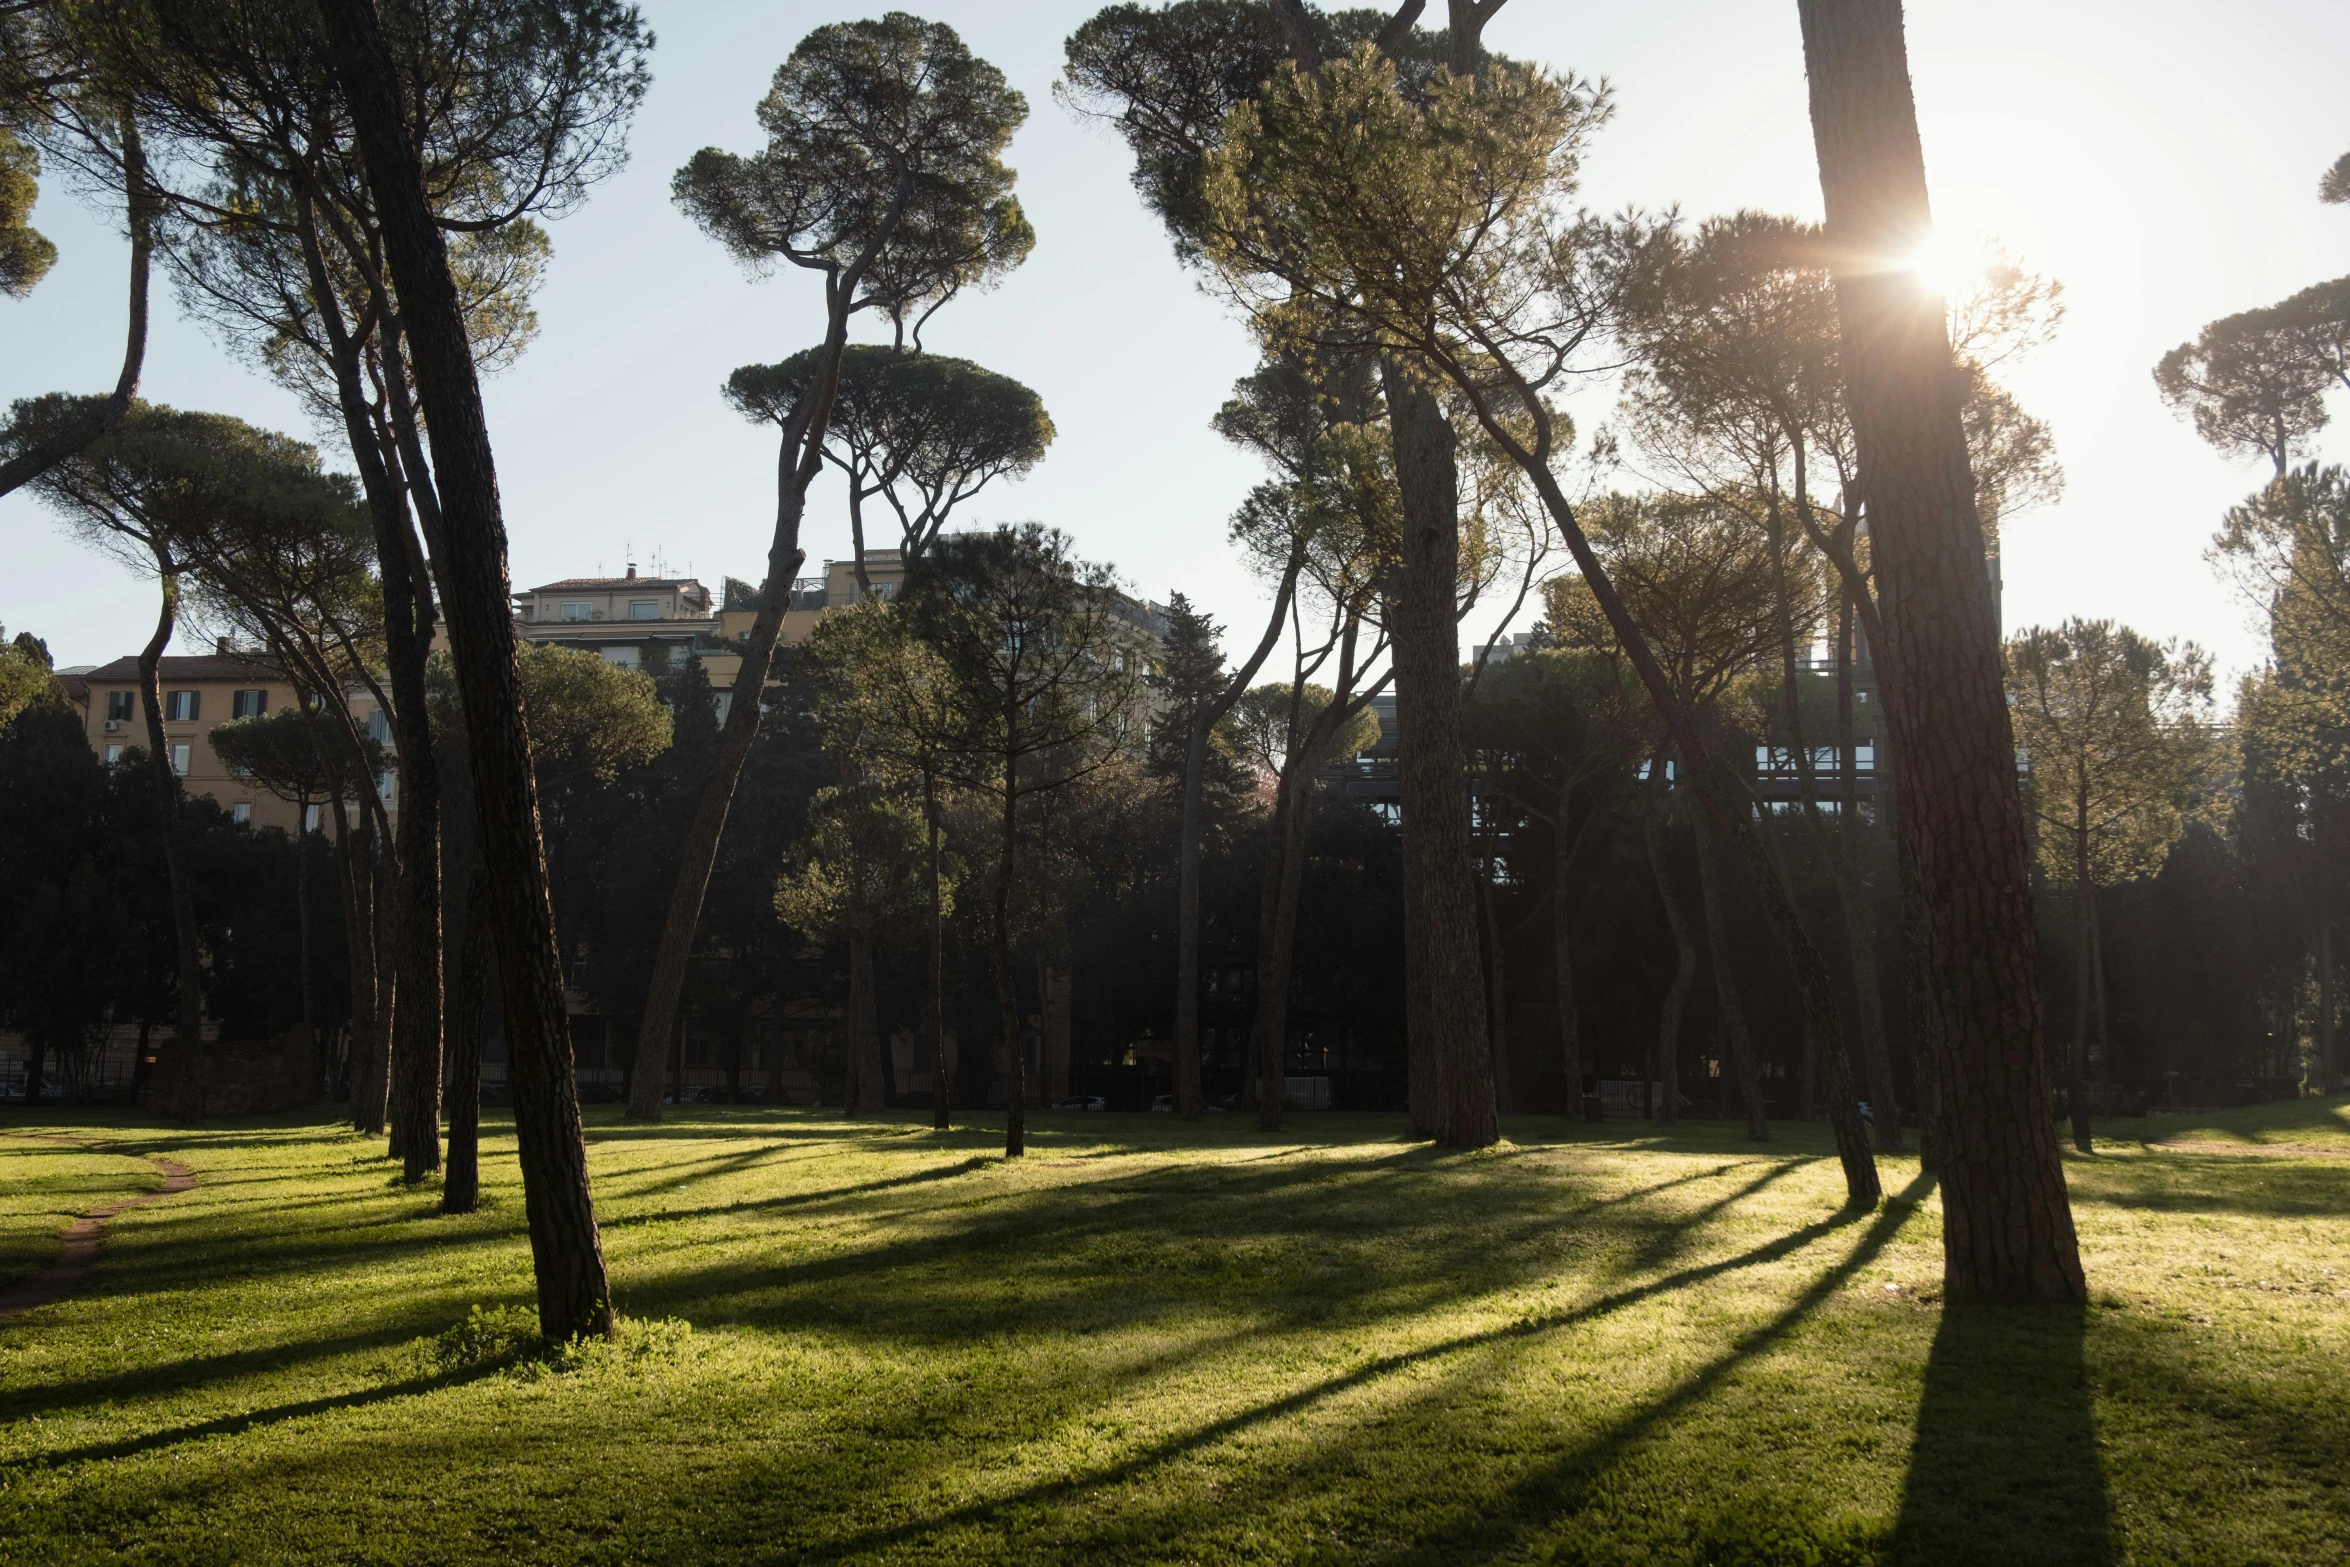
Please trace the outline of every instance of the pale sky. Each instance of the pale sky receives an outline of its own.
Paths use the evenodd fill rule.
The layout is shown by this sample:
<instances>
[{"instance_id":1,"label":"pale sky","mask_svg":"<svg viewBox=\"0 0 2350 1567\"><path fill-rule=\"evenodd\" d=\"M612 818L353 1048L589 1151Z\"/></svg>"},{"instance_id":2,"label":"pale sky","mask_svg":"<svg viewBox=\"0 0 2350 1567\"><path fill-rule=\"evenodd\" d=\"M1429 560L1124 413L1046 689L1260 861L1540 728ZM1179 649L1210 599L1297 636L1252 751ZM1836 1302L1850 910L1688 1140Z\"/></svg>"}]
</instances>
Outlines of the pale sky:
<instances>
[{"instance_id":1,"label":"pale sky","mask_svg":"<svg viewBox=\"0 0 2350 1567\"><path fill-rule=\"evenodd\" d=\"M2012 521L2006 540L2008 625L2093 615L2204 642L2232 669L2258 660L2263 640L2202 559L2219 514L2263 477L2208 450L2155 399L2151 364L2206 321L2350 271L2350 209L2317 204L2317 177L2349 147L2350 4L2320 0L1911 0L1909 38L1935 210L1945 232L1994 233L2067 286L2070 316L2057 342L2008 376L2021 402L2051 423L2070 484L2058 505ZM670 205L669 176L697 147L755 148L754 105L792 44L811 27L878 7L646 0L659 42L628 168L558 226L537 344L487 389L517 586L662 561L706 580L758 574L773 517L774 441L728 411L716 389L734 365L778 359L816 340L822 324L816 289L799 279L749 280ZM997 292L950 305L925 336L930 348L978 360L1039 390L1060 435L1030 479L982 494L966 521L1038 519L1060 527L1147 597L1182 590L1232 627L1227 646L1254 642L1265 596L1225 540L1225 520L1260 473L1206 426L1253 352L1238 321L1175 263L1161 230L1132 194L1123 144L1052 100L1063 39L1096 4L931 0L915 9L949 23L1028 95L1031 115L1009 154L1039 242L1032 260ZM1585 193L1597 209L1678 207L1691 219L1747 206L1817 217L1819 206L1794 0L1649 0L1633 7L1511 0L1487 36L1508 55L1613 80L1620 112L1590 151ZM60 247L58 268L26 301L0 301L0 398L111 386L120 357L124 241L49 186L34 220ZM0 624L45 635L61 666L134 653L154 623L154 588L77 545L22 493L0 503ZM290 398L181 319L162 285L143 395L318 437ZM815 495L805 541L813 564L848 552L838 484ZM1580 402L1586 421L1609 404L1603 390Z\"/></svg>"}]
</instances>

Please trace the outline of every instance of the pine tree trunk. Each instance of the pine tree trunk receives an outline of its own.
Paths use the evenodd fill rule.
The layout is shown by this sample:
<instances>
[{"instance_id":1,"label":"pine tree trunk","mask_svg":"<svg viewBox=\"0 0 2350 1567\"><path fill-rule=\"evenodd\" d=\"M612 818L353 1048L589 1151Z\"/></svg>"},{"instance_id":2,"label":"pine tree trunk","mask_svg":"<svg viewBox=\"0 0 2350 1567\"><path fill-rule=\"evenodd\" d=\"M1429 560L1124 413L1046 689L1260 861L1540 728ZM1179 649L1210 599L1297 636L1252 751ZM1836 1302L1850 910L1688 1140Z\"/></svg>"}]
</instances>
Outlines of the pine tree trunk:
<instances>
[{"instance_id":1,"label":"pine tree trunk","mask_svg":"<svg viewBox=\"0 0 2350 1567\"><path fill-rule=\"evenodd\" d=\"M1713 964L1717 1002L1742 1100L1749 1139L1767 1141L1770 1135L1759 1069L1741 997L1731 965L1719 861L1710 826L1702 820L1694 824L1702 907Z\"/></svg>"},{"instance_id":2,"label":"pine tree trunk","mask_svg":"<svg viewBox=\"0 0 2350 1567\"><path fill-rule=\"evenodd\" d=\"M1856 1009L1871 1086L1872 1114L1877 1146L1880 1152L1897 1152L1903 1147L1901 1114L1895 1086L1874 945L1874 927L1863 870L1863 842L1860 828L1853 671L1854 614L1851 596L1839 585L1836 655L1838 780L1839 792L1837 872L1840 907L1845 925Z\"/></svg>"},{"instance_id":3,"label":"pine tree trunk","mask_svg":"<svg viewBox=\"0 0 2350 1567\"><path fill-rule=\"evenodd\" d=\"M180 600L177 572L158 553L161 610L156 629L139 655L137 664L152 767L154 771L173 934L177 996L175 1103L161 1107L185 1124L202 1119L205 1090L201 1031L202 979L189 869L186 863L181 787L165 732L159 674L160 660L175 627Z\"/></svg>"},{"instance_id":4,"label":"pine tree trunk","mask_svg":"<svg viewBox=\"0 0 2350 1567\"><path fill-rule=\"evenodd\" d=\"M2341 1080L2336 1026L2336 988L2331 936L2331 924L2324 880L2321 872L2316 895L2314 941L2318 986L2319 1092L2326 1095L2339 1094Z\"/></svg>"},{"instance_id":5,"label":"pine tree trunk","mask_svg":"<svg viewBox=\"0 0 2350 1567\"><path fill-rule=\"evenodd\" d=\"M1492 885L1492 866L1489 858L1479 877L1478 892L1488 958L1489 979L1490 1059L1497 1116L1512 1113L1508 1028L1509 1000L1505 939L1496 914Z\"/></svg>"},{"instance_id":6,"label":"pine tree trunk","mask_svg":"<svg viewBox=\"0 0 2350 1567\"><path fill-rule=\"evenodd\" d=\"M2026 839L1985 548L1960 417L1964 378L1953 367L1941 301L1898 264L1930 235L1930 217L1899 0L1798 0L1851 413L1888 637L1889 713L1902 824L1920 876L1943 1040L1931 1069L1939 1076L1946 1296L1953 1301L2084 1302L2086 1289L2052 1120Z\"/></svg>"},{"instance_id":7,"label":"pine tree trunk","mask_svg":"<svg viewBox=\"0 0 2350 1567\"><path fill-rule=\"evenodd\" d=\"M992 910L991 949L999 1010L999 1025L1005 1060L1007 1110L1006 1157L1015 1158L1025 1154L1026 1073L1010 940L1010 887L1016 867L1017 829L1016 771L1012 762L1007 758L1002 785L998 867Z\"/></svg>"},{"instance_id":8,"label":"pine tree trunk","mask_svg":"<svg viewBox=\"0 0 2350 1567\"><path fill-rule=\"evenodd\" d=\"M1310 749L1285 772L1284 787L1290 796L1277 816L1278 830L1270 876L1274 890L1269 913L1260 931L1258 1001L1255 1031L1257 1061L1256 1082L1260 1130L1280 1130L1286 1100L1285 1065L1288 1007L1297 913L1300 901L1305 842L1315 803Z\"/></svg>"},{"instance_id":9,"label":"pine tree trunk","mask_svg":"<svg viewBox=\"0 0 2350 1567\"><path fill-rule=\"evenodd\" d=\"M1198 1119L1204 1112L1199 1031L1200 947L1200 849L1204 811L1204 777L1209 735L1204 713L1195 716L1189 728L1179 844L1178 935L1178 965L1174 1035L1175 1100L1177 1113L1185 1119Z\"/></svg>"},{"instance_id":10,"label":"pine tree trunk","mask_svg":"<svg viewBox=\"0 0 2350 1567\"><path fill-rule=\"evenodd\" d=\"M496 472L463 316L415 152L404 134L400 86L370 0L318 0L381 218L386 257L404 315L447 537L448 626L468 735L480 854L488 873L506 1022L517 1131L542 1333L556 1340L611 1333L610 1291L589 1188L561 974L543 854L535 778L524 718Z\"/></svg>"},{"instance_id":11,"label":"pine tree trunk","mask_svg":"<svg viewBox=\"0 0 2350 1567\"><path fill-rule=\"evenodd\" d=\"M306 791L297 798L297 823L295 836L300 1018L304 1036L316 1051L319 1038L316 1021L312 899L308 864L310 855L309 802Z\"/></svg>"},{"instance_id":12,"label":"pine tree trunk","mask_svg":"<svg viewBox=\"0 0 2350 1567\"><path fill-rule=\"evenodd\" d=\"M941 845L936 796L936 779L925 773L924 794L927 837L927 886L929 914L923 1025L931 1041L933 1128L942 1131L951 1127L954 1065L944 1029L944 947L945 939L941 874Z\"/></svg>"},{"instance_id":13,"label":"pine tree trunk","mask_svg":"<svg viewBox=\"0 0 2350 1567\"><path fill-rule=\"evenodd\" d=\"M387 1038L386 1084L391 1153L402 1160L405 1180L417 1182L440 1165L439 1120L443 1009L439 782L427 713L426 670L436 619L430 584L415 537L394 443L361 382L361 346L349 336L323 254L308 197L300 202L301 238L315 312L328 343L340 410L373 527L384 613L384 654L393 696L386 715L394 729L399 818L392 843L386 917L397 1006ZM377 342L389 350L376 360L390 382L399 382L387 331Z\"/></svg>"},{"instance_id":14,"label":"pine tree trunk","mask_svg":"<svg viewBox=\"0 0 2350 1567\"><path fill-rule=\"evenodd\" d=\"M377 1136L396 1129L390 1123L391 1050L396 1037L399 1001L397 956L399 949L397 922L400 907L396 866L392 863L390 836L371 813L364 845L370 856L371 929L376 942L370 957L375 971L378 1008L376 1030L377 1047L371 1058L365 1105ZM397 1159L402 1151L395 1139L386 1154ZM372 778L363 786L373 792L376 783Z\"/></svg>"},{"instance_id":15,"label":"pine tree trunk","mask_svg":"<svg viewBox=\"0 0 2350 1567\"><path fill-rule=\"evenodd\" d=\"M1417 1120L1428 1101L1428 1133L1441 1146L1465 1148L1488 1146L1499 1138L1479 959L1457 634L1458 524L1454 436L1440 404L1414 368L1390 357L1383 369L1403 515L1402 567L1389 627L1397 700L1407 947L1418 959L1408 975L1420 982L1411 1022L1428 1030L1425 1044L1413 1056L1416 1075L1409 1089Z\"/></svg>"},{"instance_id":16,"label":"pine tree trunk","mask_svg":"<svg viewBox=\"0 0 2350 1567\"><path fill-rule=\"evenodd\" d=\"M358 828L352 827L344 797L345 782L338 773L334 778L330 804L338 857L345 929L348 1014L344 1075L349 1118L355 1130L373 1136L384 1130L380 1119L369 1122L366 1082L370 1062L380 1051L371 860L364 839L372 820L363 813Z\"/></svg>"},{"instance_id":17,"label":"pine tree trunk","mask_svg":"<svg viewBox=\"0 0 2350 1567\"><path fill-rule=\"evenodd\" d=\"M2093 1152L2088 1100L2086 1065L2089 1017L2092 1004L2092 891L2088 855L2088 834L2084 828L2076 828L2076 874L2074 901L2076 979L2073 1035L2068 1063L2067 1106L2075 1147L2082 1153Z\"/></svg>"},{"instance_id":18,"label":"pine tree trunk","mask_svg":"<svg viewBox=\"0 0 2350 1567\"><path fill-rule=\"evenodd\" d=\"M447 1147L441 1210L451 1214L474 1212L479 1203L479 1136L482 1055L486 1027L492 957L488 877L477 856L469 881L455 986L448 1011L449 1069Z\"/></svg>"},{"instance_id":19,"label":"pine tree trunk","mask_svg":"<svg viewBox=\"0 0 2350 1567\"><path fill-rule=\"evenodd\" d=\"M142 140L135 119L125 111L117 117L118 144L125 173L126 218L129 242L128 313L125 352L116 387L87 418L59 432L0 465L0 497L6 496L76 454L120 424L135 399L143 371L143 361L149 331L151 262L159 201L148 178Z\"/></svg>"},{"instance_id":20,"label":"pine tree trunk","mask_svg":"<svg viewBox=\"0 0 2350 1567\"><path fill-rule=\"evenodd\" d=\"M1675 943L1678 964L1661 1012L1652 1081L1659 1085L1658 1101L1649 1105L1651 1116L1669 1123L1678 1121L1678 1055L1683 1011L1696 978L1697 955L1683 906L1670 881L1662 847L1660 830L1652 814L1643 824L1644 838L1653 878Z\"/></svg>"},{"instance_id":21,"label":"pine tree trunk","mask_svg":"<svg viewBox=\"0 0 2350 1567\"><path fill-rule=\"evenodd\" d=\"M1567 831L1573 788L1571 782L1561 788L1554 837L1552 920L1555 1003L1560 1039L1560 1068L1566 1080L1570 1116L1582 1114L1581 1085L1583 1070L1571 940L1570 893L1575 844Z\"/></svg>"}]
</instances>

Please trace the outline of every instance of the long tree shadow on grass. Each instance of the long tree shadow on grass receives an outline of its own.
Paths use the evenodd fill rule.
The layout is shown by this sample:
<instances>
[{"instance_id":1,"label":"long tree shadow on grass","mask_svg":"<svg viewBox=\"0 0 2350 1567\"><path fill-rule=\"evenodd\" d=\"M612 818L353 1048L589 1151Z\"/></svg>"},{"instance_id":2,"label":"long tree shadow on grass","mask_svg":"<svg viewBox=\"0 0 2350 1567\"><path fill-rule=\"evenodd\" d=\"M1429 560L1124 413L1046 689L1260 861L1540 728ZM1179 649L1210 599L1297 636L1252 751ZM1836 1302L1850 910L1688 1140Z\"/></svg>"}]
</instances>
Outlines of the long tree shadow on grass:
<instances>
[{"instance_id":1,"label":"long tree shadow on grass","mask_svg":"<svg viewBox=\"0 0 2350 1567\"><path fill-rule=\"evenodd\" d=\"M2091 1409L2092 1393L2084 1360L2085 1308L1948 1307L1932 1346L1890 1562L1932 1567L1945 1563L2098 1564L2112 1560L2111 1507Z\"/></svg>"},{"instance_id":2,"label":"long tree shadow on grass","mask_svg":"<svg viewBox=\"0 0 2350 1567\"><path fill-rule=\"evenodd\" d=\"M1867 1217L1844 1211L1732 1256L1690 1267L1566 1308L1368 1360L1359 1366L1156 1442L1111 1464L1040 1481L1003 1495L830 1542L805 1554L807 1560L838 1561L921 1541L955 1529L1022 1518L1130 1484L1148 1473L1323 1405L1357 1388L1470 1353L1572 1330L1729 1274L1780 1261ZM1511 1490L1510 1505L1498 1514L1483 1507L1453 1534L1441 1522L1421 1535L1416 1545L1444 1560L1468 1551L1478 1561L1523 1545L1532 1529L1647 1432L1704 1398L1730 1370L1774 1344L1878 1254L1913 1212L1922 1181L1878 1216L1845 1257L1823 1272L1780 1316L1738 1340L1728 1353L1631 1418L1581 1448L1567 1460L1525 1477ZM1186 1520L1169 1516L1141 1532L1163 1542L1183 1534ZM1330 1477L1302 1472L1291 1477L1300 1487L1321 1487ZM1218 1516L1228 1516L1241 1498L1227 1495L1215 1504ZM1109 1526L1129 1536L1134 1530L1130 1520ZM1379 1439L1411 1439L1400 1430Z\"/></svg>"}]
</instances>

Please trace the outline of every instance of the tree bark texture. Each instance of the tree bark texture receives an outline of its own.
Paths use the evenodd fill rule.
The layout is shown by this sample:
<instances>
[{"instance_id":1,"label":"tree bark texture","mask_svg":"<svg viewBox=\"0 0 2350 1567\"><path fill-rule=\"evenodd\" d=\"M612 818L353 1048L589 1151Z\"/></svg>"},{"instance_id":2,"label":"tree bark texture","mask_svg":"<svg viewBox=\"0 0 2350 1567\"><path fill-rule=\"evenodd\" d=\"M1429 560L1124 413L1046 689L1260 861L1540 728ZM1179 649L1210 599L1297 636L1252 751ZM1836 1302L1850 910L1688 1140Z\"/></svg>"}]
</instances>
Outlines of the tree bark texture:
<instances>
[{"instance_id":1,"label":"tree bark texture","mask_svg":"<svg viewBox=\"0 0 2350 1567\"><path fill-rule=\"evenodd\" d=\"M160 660L175 628L179 605L179 577L166 561L158 560L161 604L157 626L137 659L152 770L156 779L160 830L172 921L177 997L177 1038L173 1046L178 1062L175 1103L160 1107L182 1122L192 1123L202 1118L204 1094L201 1045L202 979L189 869L185 853L182 791L165 732L159 674Z\"/></svg>"},{"instance_id":2,"label":"tree bark texture","mask_svg":"<svg viewBox=\"0 0 2350 1567\"><path fill-rule=\"evenodd\" d=\"M375 538L384 612L385 658L393 693L387 717L393 728L399 813L389 864L388 926L398 1002L387 1045L386 1096L393 1155L402 1159L404 1179L418 1182L440 1165L439 1093L442 1070L442 946L439 777L432 747L424 684L436 619L431 590L414 534L390 436L380 425L361 380L361 345L348 333L321 247L307 197L299 205L303 248L315 310L328 343L340 408Z\"/></svg>"},{"instance_id":3,"label":"tree bark texture","mask_svg":"<svg viewBox=\"0 0 2350 1567\"><path fill-rule=\"evenodd\" d=\"M1411 1064L1417 1072L1425 1061L1433 1080L1416 1076L1409 1089L1415 1112L1427 1101L1427 1134L1443 1147L1487 1147L1499 1137L1480 961L1457 633L1458 530L1455 437L1442 408L1416 368L1392 356L1382 365L1404 522L1402 563L1389 626L1397 701L1407 950L1416 950L1415 977L1422 995L1409 1020L1430 1034Z\"/></svg>"},{"instance_id":4,"label":"tree bark texture","mask_svg":"<svg viewBox=\"0 0 2350 1567\"><path fill-rule=\"evenodd\" d=\"M1931 233L1924 164L1908 72L1901 0L1798 0L1850 409L1890 648L1889 721L1903 832L1919 873L1942 1045L1930 1067L1938 1079L1946 1291L1951 1300L2082 1303L2087 1294L2052 1119L2026 838L1985 548L1960 416L1965 379L1953 366L1941 302L1901 265Z\"/></svg>"},{"instance_id":5,"label":"tree bark texture","mask_svg":"<svg viewBox=\"0 0 2350 1567\"><path fill-rule=\"evenodd\" d=\"M563 986L546 874L530 745L524 715L496 470L471 352L441 233L427 204L420 168L403 123L400 88L371 0L317 0L382 220L386 257L402 307L447 539L448 628L464 710L478 822L478 851L488 872L519 1146L542 1333L555 1340L611 1333L610 1290L589 1188Z\"/></svg>"},{"instance_id":6,"label":"tree bark texture","mask_svg":"<svg viewBox=\"0 0 2350 1567\"><path fill-rule=\"evenodd\" d=\"M448 1048L447 1149L443 1175L442 1211L451 1214L473 1212L479 1204L479 1129L482 1056L487 1017L492 957L487 874L477 859L468 886L455 987L450 998L447 1021Z\"/></svg>"},{"instance_id":7,"label":"tree bark texture","mask_svg":"<svg viewBox=\"0 0 2350 1567\"><path fill-rule=\"evenodd\" d=\"M1742 999L1732 966L1720 862L1709 823L1701 820L1694 824L1702 908L1713 966L1717 1002L1750 1138L1767 1141L1770 1135L1761 1077Z\"/></svg>"}]
</instances>

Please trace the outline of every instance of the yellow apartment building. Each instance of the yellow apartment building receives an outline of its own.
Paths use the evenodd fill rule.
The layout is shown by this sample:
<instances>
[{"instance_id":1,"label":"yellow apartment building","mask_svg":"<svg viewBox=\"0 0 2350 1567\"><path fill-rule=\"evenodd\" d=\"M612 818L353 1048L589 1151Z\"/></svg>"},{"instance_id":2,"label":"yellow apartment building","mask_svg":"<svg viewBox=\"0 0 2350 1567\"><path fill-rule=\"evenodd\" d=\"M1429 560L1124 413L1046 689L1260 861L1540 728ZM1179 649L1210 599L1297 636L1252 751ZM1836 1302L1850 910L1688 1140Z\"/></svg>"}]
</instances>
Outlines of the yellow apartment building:
<instances>
[{"instance_id":1,"label":"yellow apartment building","mask_svg":"<svg viewBox=\"0 0 2350 1567\"><path fill-rule=\"evenodd\" d=\"M296 706L295 685L280 671L255 656L224 647L213 655L162 657L159 667L165 738L173 767L189 794L212 799L238 821L294 832L298 808L230 771L211 748L210 730L237 718L267 714ZM94 752L108 765L119 765L127 750L148 748L148 731L140 700L137 658L125 657L75 675L81 689L68 685L82 709L86 734ZM368 695L353 697L353 714L373 739L390 744L389 720ZM389 811L397 813L396 782L389 772L376 781Z\"/></svg>"}]
</instances>

